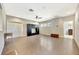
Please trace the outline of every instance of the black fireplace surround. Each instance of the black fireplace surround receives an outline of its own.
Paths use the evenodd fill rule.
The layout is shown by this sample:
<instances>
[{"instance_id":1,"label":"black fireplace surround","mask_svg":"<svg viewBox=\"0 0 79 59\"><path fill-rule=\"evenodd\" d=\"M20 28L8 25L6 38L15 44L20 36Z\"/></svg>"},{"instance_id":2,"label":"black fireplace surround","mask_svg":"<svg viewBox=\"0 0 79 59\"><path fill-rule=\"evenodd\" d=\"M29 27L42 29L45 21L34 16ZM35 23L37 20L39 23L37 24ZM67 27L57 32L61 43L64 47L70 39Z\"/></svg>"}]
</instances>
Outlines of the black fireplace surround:
<instances>
[{"instance_id":1,"label":"black fireplace surround","mask_svg":"<svg viewBox=\"0 0 79 59\"><path fill-rule=\"evenodd\" d=\"M39 33L39 27L37 25L33 24L27 24L27 36L38 35Z\"/></svg>"}]
</instances>

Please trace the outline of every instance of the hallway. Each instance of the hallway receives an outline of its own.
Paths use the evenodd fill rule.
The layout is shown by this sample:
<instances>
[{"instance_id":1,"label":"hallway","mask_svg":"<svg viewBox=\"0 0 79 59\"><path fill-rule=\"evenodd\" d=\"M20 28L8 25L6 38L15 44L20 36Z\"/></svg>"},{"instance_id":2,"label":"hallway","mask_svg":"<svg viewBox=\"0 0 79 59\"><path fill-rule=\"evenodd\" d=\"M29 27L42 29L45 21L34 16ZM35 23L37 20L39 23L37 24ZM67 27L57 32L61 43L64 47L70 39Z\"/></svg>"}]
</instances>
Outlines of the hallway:
<instances>
[{"instance_id":1,"label":"hallway","mask_svg":"<svg viewBox=\"0 0 79 59\"><path fill-rule=\"evenodd\" d=\"M50 36L40 35L34 35L36 36L24 37L16 38L12 39L8 39L8 41L6 43L2 54L5 55L78 55L79 54L79 50L75 42L73 42L75 41L71 39L67 39L59 38L60 39L49 37Z\"/></svg>"}]
</instances>

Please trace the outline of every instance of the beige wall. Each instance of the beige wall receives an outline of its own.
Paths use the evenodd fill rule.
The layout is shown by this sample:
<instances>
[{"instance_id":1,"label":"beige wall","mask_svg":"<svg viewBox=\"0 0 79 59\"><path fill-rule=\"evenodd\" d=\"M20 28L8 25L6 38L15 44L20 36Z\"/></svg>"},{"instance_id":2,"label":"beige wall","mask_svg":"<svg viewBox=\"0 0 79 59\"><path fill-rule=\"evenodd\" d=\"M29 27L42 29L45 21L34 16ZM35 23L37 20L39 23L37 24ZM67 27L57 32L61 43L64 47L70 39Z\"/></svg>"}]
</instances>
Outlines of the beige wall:
<instances>
[{"instance_id":1,"label":"beige wall","mask_svg":"<svg viewBox=\"0 0 79 59\"><path fill-rule=\"evenodd\" d=\"M62 18L60 20L59 18L58 27L58 32L60 36L60 37L64 37L64 27L63 29L64 25L63 26L64 22Z\"/></svg>"},{"instance_id":2,"label":"beige wall","mask_svg":"<svg viewBox=\"0 0 79 59\"><path fill-rule=\"evenodd\" d=\"M4 44L4 40L3 29L3 21L2 14L2 10L0 8L0 54L1 54Z\"/></svg>"},{"instance_id":3,"label":"beige wall","mask_svg":"<svg viewBox=\"0 0 79 59\"><path fill-rule=\"evenodd\" d=\"M43 24L47 24L50 23L50 25L45 27L42 27L40 26L40 34L50 35L52 33L59 34L61 38L62 37L64 36L64 29L63 25L65 21L70 21L75 19L75 16L74 15L70 15L70 16L63 17L50 20L51 21L41 22L40 25Z\"/></svg>"},{"instance_id":4,"label":"beige wall","mask_svg":"<svg viewBox=\"0 0 79 59\"><path fill-rule=\"evenodd\" d=\"M7 22L7 32L9 33L13 33L13 37L25 36L23 34L23 24L19 23Z\"/></svg>"},{"instance_id":5,"label":"beige wall","mask_svg":"<svg viewBox=\"0 0 79 59\"><path fill-rule=\"evenodd\" d=\"M4 41L4 32L6 32L6 25L5 27L6 23L6 19L5 12L4 8L2 4L0 4L2 7L2 9L0 11L0 27L1 25L0 29L1 27L0 34L0 55L2 53L4 46L5 42Z\"/></svg>"},{"instance_id":6,"label":"beige wall","mask_svg":"<svg viewBox=\"0 0 79 59\"><path fill-rule=\"evenodd\" d=\"M69 21L74 21L75 19L75 15L71 15L69 16L65 16L67 17L60 18L59 23L59 33L62 38L64 35L64 22ZM73 30L73 35L74 33L74 28ZM73 23L73 25L74 25L74 24Z\"/></svg>"},{"instance_id":7,"label":"beige wall","mask_svg":"<svg viewBox=\"0 0 79 59\"><path fill-rule=\"evenodd\" d=\"M25 25L30 24L34 24L35 22L34 21L30 21L20 18L12 16L8 16L6 17L7 19L7 32L12 32L13 33L13 37L16 37L27 36L27 26Z\"/></svg>"},{"instance_id":8,"label":"beige wall","mask_svg":"<svg viewBox=\"0 0 79 59\"><path fill-rule=\"evenodd\" d=\"M43 22L39 24L41 25L42 23L42 28L40 25L40 34L50 35L52 33L58 33L58 27L57 29L58 21L59 20L51 20L53 21Z\"/></svg>"},{"instance_id":9,"label":"beige wall","mask_svg":"<svg viewBox=\"0 0 79 59\"><path fill-rule=\"evenodd\" d=\"M75 24L75 34L74 37L75 35L75 40L79 48L79 5L75 14L75 22L74 20Z\"/></svg>"}]
</instances>

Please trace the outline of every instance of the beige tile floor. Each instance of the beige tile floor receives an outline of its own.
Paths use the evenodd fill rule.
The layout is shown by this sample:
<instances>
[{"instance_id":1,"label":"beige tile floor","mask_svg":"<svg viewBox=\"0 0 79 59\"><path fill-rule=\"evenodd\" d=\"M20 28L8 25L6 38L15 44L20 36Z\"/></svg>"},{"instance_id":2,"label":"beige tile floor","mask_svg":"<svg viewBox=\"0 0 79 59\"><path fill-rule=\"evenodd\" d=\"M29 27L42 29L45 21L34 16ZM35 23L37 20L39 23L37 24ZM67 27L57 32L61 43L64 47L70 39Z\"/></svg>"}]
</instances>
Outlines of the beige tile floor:
<instances>
[{"instance_id":1,"label":"beige tile floor","mask_svg":"<svg viewBox=\"0 0 79 59\"><path fill-rule=\"evenodd\" d=\"M23 37L11 39L8 39L8 42L7 40L2 54L5 55L78 55L79 54L79 50L74 40L72 39L56 38L58 39L47 36L41 35L35 35L33 36L27 37Z\"/></svg>"}]
</instances>

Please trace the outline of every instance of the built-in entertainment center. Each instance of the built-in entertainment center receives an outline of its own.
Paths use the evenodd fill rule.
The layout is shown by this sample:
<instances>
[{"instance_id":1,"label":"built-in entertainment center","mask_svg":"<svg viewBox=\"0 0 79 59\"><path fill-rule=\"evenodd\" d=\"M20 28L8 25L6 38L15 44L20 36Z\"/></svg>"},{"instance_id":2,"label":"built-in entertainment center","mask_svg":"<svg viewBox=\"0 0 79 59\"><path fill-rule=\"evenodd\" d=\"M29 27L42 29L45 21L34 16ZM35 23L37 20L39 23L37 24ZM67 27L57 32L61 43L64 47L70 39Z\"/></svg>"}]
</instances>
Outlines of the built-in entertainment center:
<instances>
[{"instance_id":1,"label":"built-in entertainment center","mask_svg":"<svg viewBox=\"0 0 79 59\"><path fill-rule=\"evenodd\" d=\"M32 24L27 24L27 36L38 35L39 33L39 29L38 25Z\"/></svg>"}]
</instances>

